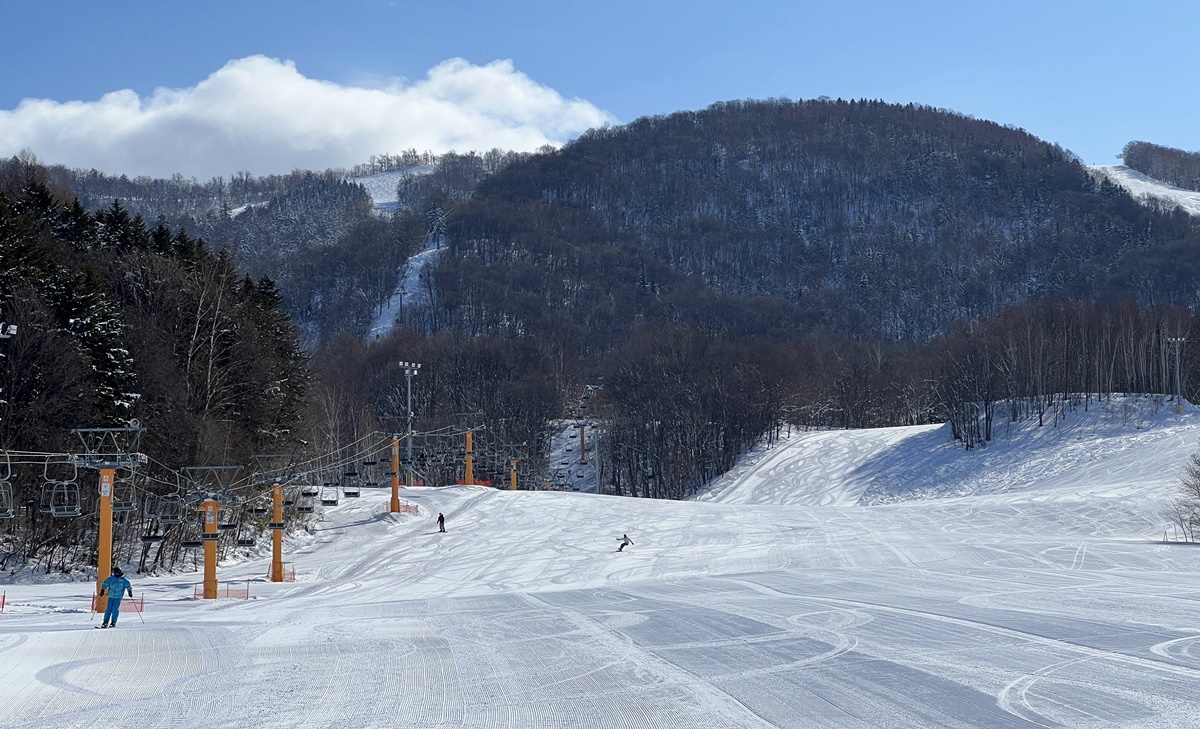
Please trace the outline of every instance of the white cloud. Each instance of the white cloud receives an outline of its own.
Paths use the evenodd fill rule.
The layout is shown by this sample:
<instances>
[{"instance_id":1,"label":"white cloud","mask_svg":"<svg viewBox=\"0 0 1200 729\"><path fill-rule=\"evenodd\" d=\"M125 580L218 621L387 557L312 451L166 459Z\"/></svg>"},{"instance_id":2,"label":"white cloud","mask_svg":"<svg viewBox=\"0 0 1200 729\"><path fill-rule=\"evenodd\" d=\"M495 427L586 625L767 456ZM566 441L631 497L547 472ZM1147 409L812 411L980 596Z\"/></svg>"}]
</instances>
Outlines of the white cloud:
<instances>
[{"instance_id":1,"label":"white cloud","mask_svg":"<svg viewBox=\"0 0 1200 729\"><path fill-rule=\"evenodd\" d=\"M130 90L113 91L96 101L23 100L13 111L0 111L0 156L11 156L28 147L44 162L120 174L165 177L177 173L202 179L244 170L259 174L349 166L366 160L373 154L413 148L438 152L501 149L529 151L546 144L559 145L589 128L615 122L612 116L582 99L568 100L516 70L509 60L478 66L457 58L442 62L418 82L395 81L380 89L344 86L303 76L290 61L254 56L232 61L192 88L159 89L145 99Z\"/></svg>"}]
</instances>

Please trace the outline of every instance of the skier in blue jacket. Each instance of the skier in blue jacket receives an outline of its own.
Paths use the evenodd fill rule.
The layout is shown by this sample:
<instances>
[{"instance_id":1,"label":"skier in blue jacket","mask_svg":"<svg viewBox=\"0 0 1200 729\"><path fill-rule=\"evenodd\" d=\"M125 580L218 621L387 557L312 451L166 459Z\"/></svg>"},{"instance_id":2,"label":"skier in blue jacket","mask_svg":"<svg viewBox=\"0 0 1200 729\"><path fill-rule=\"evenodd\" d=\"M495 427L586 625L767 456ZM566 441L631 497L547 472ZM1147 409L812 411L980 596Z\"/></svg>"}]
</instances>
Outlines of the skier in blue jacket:
<instances>
[{"instance_id":1,"label":"skier in blue jacket","mask_svg":"<svg viewBox=\"0 0 1200 729\"><path fill-rule=\"evenodd\" d=\"M124 577L121 568L114 568L111 575L102 583L100 595L108 597L106 610L104 616L104 621L100 627L104 628L115 627L119 614L120 604L126 593L133 598L133 594L130 582Z\"/></svg>"}]
</instances>

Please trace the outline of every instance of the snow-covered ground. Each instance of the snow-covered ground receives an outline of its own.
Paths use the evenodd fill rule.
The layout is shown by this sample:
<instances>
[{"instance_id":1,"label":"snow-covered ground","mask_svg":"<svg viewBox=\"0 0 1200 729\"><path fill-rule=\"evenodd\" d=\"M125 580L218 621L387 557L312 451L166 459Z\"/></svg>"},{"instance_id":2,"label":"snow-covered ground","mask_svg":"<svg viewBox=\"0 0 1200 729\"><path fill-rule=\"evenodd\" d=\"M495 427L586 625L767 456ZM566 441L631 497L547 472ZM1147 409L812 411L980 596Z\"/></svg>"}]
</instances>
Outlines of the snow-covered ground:
<instances>
[{"instance_id":1,"label":"snow-covered ground","mask_svg":"<svg viewBox=\"0 0 1200 729\"><path fill-rule=\"evenodd\" d=\"M1193 545L1163 542L1163 509L1200 434L1200 412L1124 401L1072 412L1058 425L1012 428L1011 441L968 453L946 444L946 430L932 427L798 433L751 455L708 493L684 502L638 500L571 492L494 490L480 487L417 488L404 495L421 509L417 516L386 514L386 489L326 510L315 529L286 539L287 560L297 568L298 583L266 583L263 558L221 566L221 580L250 585L251 600L193 600L194 574L132 579L146 599L145 624L126 614L117 630L91 630L96 621L85 610L93 583L10 583L0 623L0 727L80 727L116 721L131 726L565 727L1196 727L1200 713L1200 551ZM636 543L619 554L614 550L623 532ZM437 513L446 514L447 534L437 533Z\"/></svg>"},{"instance_id":2,"label":"snow-covered ground","mask_svg":"<svg viewBox=\"0 0 1200 729\"><path fill-rule=\"evenodd\" d=\"M1149 198L1158 198L1173 203L1192 215L1200 215L1200 192L1185 190L1165 183L1135 171L1123 165L1090 165L1089 169L1106 176L1112 181L1125 189L1136 199L1143 201Z\"/></svg>"}]
</instances>

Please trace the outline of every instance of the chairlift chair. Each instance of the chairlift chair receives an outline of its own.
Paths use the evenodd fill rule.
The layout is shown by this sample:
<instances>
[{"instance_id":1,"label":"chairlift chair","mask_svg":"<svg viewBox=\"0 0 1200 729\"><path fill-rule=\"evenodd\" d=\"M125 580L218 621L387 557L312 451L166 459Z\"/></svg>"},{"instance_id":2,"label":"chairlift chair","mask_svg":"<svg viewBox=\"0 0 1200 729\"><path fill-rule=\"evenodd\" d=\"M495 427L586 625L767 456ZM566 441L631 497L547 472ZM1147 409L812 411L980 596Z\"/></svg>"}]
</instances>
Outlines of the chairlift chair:
<instances>
[{"instance_id":1,"label":"chairlift chair","mask_svg":"<svg viewBox=\"0 0 1200 729\"><path fill-rule=\"evenodd\" d=\"M77 483L72 482L57 482L53 484L50 500L51 515L56 518L71 518L80 516L82 512L81 503L81 497Z\"/></svg>"},{"instance_id":2,"label":"chairlift chair","mask_svg":"<svg viewBox=\"0 0 1200 729\"><path fill-rule=\"evenodd\" d=\"M337 506L339 502L339 494L337 484L332 482L326 482L321 491L320 500L321 506Z\"/></svg>"},{"instance_id":3,"label":"chairlift chair","mask_svg":"<svg viewBox=\"0 0 1200 729\"><path fill-rule=\"evenodd\" d=\"M12 469L10 457L6 451L5 454L4 464L5 470L3 475L0 479L0 519L10 519L15 517L15 508L12 482Z\"/></svg>"},{"instance_id":4,"label":"chairlift chair","mask_svg":"<svg viewBox=\"0 0 1200 729\"><path fill-rule=\"evenodd\" d=\"M157 520L160 525L167 526L179 524L183 522L183 504L178 495L160 496L157 502L155 510Z\"/></svg>"},{"instance_id":5,"label":"chairlift chair","mask_svg":"<svg viewBox=\"0 0 1200 729\"><path fill-rule=\"evenodd\" d=\"M253 547L256 543L256 539L252 537L240 537L236 539L236 546L243 547Z\"/></svg>"},{"instance_id":6,"label":"chairlift chair","mask_svg":"<svg viewBox=\"0 0 1200 729\"><path fill-rule=\"evenodd\" d=\"M306 498L301 500L296 506L297 513L305 514L314 513L315 509L313 502L311 498Z\"/></svg>"},{"instance_id":7,"label":"chairlift chair","mask_svg":"<svg viewBox=\"0 0 1200 729\"><path fill-rule=\"evenodd\" d=\"M113 480L110 505L114 513L137 511L138 507L134 477L136 473L131 469L120 469L129 472L125 475L119 473Z\"/></svg>"},{"instance_id":8,"label":"chairlift chair","mask_svg":"<svg viewBox=\"0 0 1200 729\"><path fill-rule=\"evenodd\" d=\"M0 519L14 519L15 513L12 485L7 479L5 480L0 480Z\"/></svg>"}]
</instances>

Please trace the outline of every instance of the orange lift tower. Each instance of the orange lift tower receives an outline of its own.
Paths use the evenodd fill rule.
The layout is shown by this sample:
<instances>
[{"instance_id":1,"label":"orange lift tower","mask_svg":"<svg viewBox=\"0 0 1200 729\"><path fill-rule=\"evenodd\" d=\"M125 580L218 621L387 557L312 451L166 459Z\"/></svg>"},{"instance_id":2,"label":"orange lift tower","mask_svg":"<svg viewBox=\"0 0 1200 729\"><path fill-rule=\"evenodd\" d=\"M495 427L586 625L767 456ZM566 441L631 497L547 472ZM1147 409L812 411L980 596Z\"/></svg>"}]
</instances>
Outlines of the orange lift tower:
<instances>
[{"instance_id":1,"label":"orange lift tower","mask_svg":"<svg viewBox=\"0 0 1200 729\"><path fill-rule=\"evenodd\" d=\"M515 459L510 459L510 490L517 490L517 465L518 461Z\"/></svg>"},{"instance_id":2,"label":"orange lift tower","mask_svg":"<svg viewBox=\"0 0 1200 729\"><path fill-rule=\"evenodd\" d=\"M394 436L391 440L390 452L391 472L391 482L392 488L389 509L389 513L399 513L401 510L399 495L399 469L400 465L399 446L399 438ZM411 487L411 468L410 466L406 479L406 484Z\"/></svg>"},{"instance_id":3,"label":"orange lift tower","mask_svg":"<svg viewBox=\"0 0 1200 729\"><path fill-rule=\"evenodd\" d=\"M99 503L98 508L99 530L97 549L97 587L93 610L103 612L107 608L107 597L100 594L103 582L111 575L112 565L113 512L112 507L113 484L117 467L133 471L145 458L136 451L143 430L137 420L131 420L128 427L116 428L76 429L72 431L80 438L83 448L83 453L75 457L75 466L99 470Z\"/></svg>"},{"instance_id":4,"label":"orange lift tower","mask_svg":"<svg viewBox=\"0 0 1200 729\"><path fill-rule=\"evenodd\" d=\"M217 559L217 544L219 537L219 501L216 494L226 492L242 471L242 466L194 466L180 469L185 477L198 491L210 494L202 503L198 510L202 514L203 528L201 537L204 551L204 566L203 599L214 599L218 598Z\"/></svg>"},{"instance_id":5,"label":"orange lift tower","mask_svg":"<svg viewBox=\"0 0 1200 729\"><path fill-rule=\"evenodd\" d=\"M470 429L465 432L465 464L464 485L474 485L473 460L473 433Z\"/></svg>"},{"instance_id":6,"label":"orange lift tower","mask_svg":"<svg viewBox=\"0 0 1200 729\"><path fill-rule=\"evenodd\" d=\"M218 595L218 582L216 573L217 561L218 521L219 503L214 494L210 496L202 504L199 510L203 515L203 529L202 538L204 553L203 599L216 599Z\"/></svg>"},{"instance_id":7,"label":"orange lift tower","mask_svg":"<svg viewBox=\"0 0 1200 729\"><path fill-rule=\"evenodd\" d=\"M277 482L272 485L272 519L269 525L272 535L272 555L271 582L284 582L284 572L282 552L282 540L285 527L283 513L284 489L283 484Z\"/></svg>"},{"instance_id":8,"label":"orange lift tower","mask_svg":"<svg viewBox=\"0 0 1200 729\"><path fill-rule=\"evenodd\" d=\"M268 526L272 534L272 558L270 576L271 582L281 582L285 579L282 550L282 540L286 526L284 520L284 484L295 479L298 466L304 457L304 453L291 453L287 454L257 454L253 456L256 466L255 482L259 484L271 483L272 516Z\"/></svg>"}]
</instances>

